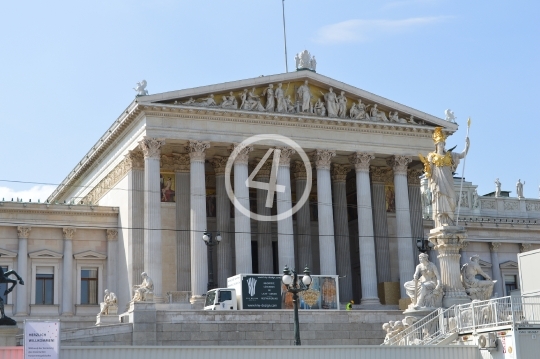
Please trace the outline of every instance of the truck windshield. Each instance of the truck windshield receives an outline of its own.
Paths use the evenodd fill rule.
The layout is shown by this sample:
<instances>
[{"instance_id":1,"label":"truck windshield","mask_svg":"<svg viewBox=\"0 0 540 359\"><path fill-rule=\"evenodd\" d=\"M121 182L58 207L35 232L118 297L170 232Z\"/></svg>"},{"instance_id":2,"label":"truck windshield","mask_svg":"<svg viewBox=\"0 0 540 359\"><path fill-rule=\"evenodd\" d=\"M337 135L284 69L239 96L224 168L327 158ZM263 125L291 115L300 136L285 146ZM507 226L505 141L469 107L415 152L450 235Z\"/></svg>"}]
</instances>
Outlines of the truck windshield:
<instances>
[{"instance_id":1,"label":"truck windshield","mask_svg":"<svg viewBox=\"0 0 540 359\"><path fill-rule=\"evenodd\" d=\"M231 291L220 291L219 294L218 298L218 302L220 302L220 303L228 300L232 300L232 298Z\"/></svg>"},{"instance_id":2,"label":"truck windshield","mask_svg":"<svg viewBox=\"0 0 540 359\"><path fill-rule=\"evenodd\" d=\"M215 291L210 291L208 292L206 297L205 306L209 306L214 304L215 297L216 295L216 291L214 290Z\"/></svg>"}]
</instances>

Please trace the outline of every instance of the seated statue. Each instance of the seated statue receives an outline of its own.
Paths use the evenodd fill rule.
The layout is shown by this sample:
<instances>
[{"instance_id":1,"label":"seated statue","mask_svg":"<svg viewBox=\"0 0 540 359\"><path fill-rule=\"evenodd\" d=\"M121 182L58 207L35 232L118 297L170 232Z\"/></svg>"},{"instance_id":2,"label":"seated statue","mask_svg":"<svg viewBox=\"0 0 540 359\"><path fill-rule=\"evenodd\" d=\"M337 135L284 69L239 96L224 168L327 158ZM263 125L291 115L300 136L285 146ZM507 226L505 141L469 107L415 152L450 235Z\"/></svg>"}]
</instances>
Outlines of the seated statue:
<instances>
[{"instance_id":1,"label":"seated statue","mask_svg":"<svg viewBox=\"0 0 540 359\"><path fill-rule=\"evenodd\" d=\"M325 116L326 114L326 109L324 103L319 99L318 99L313 108L316 115L321 116Z\"/></svg>"},{"instance_id":2,"label":"seated statue","mask_svg":"<svg viewBox=\"0 0 540 359\"><path fill-rule=\"evenodd\" d=\"M116 315L118 310L117 298L115 294L116 293L111 292L107 289L103 292L105 292L104 300L100 304L100 306L101 310L99 314L102 315Z\"/></svg>"},{"instance_id":3,"label":"seated statue","mask_svg":"<svg viewBox=\"0 0 540 359\"><path fill-rule=\"evenodd\" d=\"M492 281L490 277L482 270L479 264L479 255L473 255L470 259L471 263L465 263L461 269L461 280L467 294L474 300L488 300L491 298L495 282L497 281ZM475 277L479 275L485 279L484 281Z\"/></svg>"},{"instance_id":4,"label":"seated statue","mask_svg":"<svg viewBox=\"0 0 540 359\"><path fill-rule=\"evenodd\" d=\"M134 294L132 301L134 302L147 301L153 301L153 293L154 287L152 279L148 276L146 272L144 272L140 275L144 278L142 284L133 286Z\"/></svg>"},{"instance_id":5,"label":"seated statue","mask_svg":"<svg viewBox=\"0 0 540 359\"><path fill-rule=\"evenodd\" d=\"M415 309L416 310L428 308L436 308L441 307L443 292L440 280L440 276L438 270L434 264L428 260L428 255L422 252L419 256L420 265L417 265L412 281L404 283L407 295L411 298L412 302L409 308Z\"/></svg>"}]
</instances>

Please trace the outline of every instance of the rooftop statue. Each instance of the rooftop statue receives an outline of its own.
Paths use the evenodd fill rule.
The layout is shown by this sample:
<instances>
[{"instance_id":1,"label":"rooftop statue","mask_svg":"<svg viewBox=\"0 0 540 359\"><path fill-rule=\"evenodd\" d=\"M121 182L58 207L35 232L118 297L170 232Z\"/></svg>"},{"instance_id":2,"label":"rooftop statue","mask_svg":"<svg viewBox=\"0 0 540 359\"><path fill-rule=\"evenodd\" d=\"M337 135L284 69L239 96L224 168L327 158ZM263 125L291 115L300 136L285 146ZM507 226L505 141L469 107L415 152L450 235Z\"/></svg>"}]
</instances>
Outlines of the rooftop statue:
<instances>
[{"instance_id":1,"label":"rooftop statue","mask_svg":"<svg viewBox=\"0 0 540 359\"><path fill-rule=\"evenodd\" d=\"M495 193L495 197L500 197L501 195L501 182L500 182L498 177L495 181L496 188Z\"/></svg>"},{"instance_id":2,"label":"rooftop statue","mask_svg":"<svg viewBox=\"0 0 540 359\"><path fill-rule=\"evenodd\" d=\"M524 198L523 191L523 187L525 184L525 180L522 184L520 181L520 179L518 179L518 182L516 184L516 189L517 197L521 199Z\"/></svg>"},{"instance_id":3,"label":"rooftop statue","mask_svg":"<svg viewBox=\"0 0 540 359\"><path fill-rule=\"evenodd\" d=\"M466 146L463 152L458 154L445 150L445 144L446 136L444 135L442 127L436 127L433 136L435 147L435 151L430 153L425 157L419 153L420 160L424 163L424 168L425 174L429 181L429 185L433 196L432 202L433 216L435 223L435 228L443 226L454 226L454 215L456 208L456 196L453 175L461 159L465 157L468 151L470 144L469 137L466 138Z\"/></svg>"},{"instance_id":4,"label":"rooftop statue","mask_svg":"<svg viewBox=\"0 0 540 359\"><path fill-rule=\"evenodd\" d=\"M146 80L142 80L142 81L137 83L137 85L134 89L137 93L136 97L140 96L144 96L148 95L148 91L146 89L147 84Z\"/></svg>"},{"instance_id":5,"label":"rooftop statue","mask_svg":"<svg viewBox=\"0 0 540 359\"><path fill-rule=\"evenodd\" d=\"M445 120L449 122L456 123L456 118L453 111L449 109L445 110Z\"/></svg>"},{"instance_id":6,"label":"rooftop statue","mask_svg":"<svg viewBox=\"0 0 540 359\"><path fill-rule=\"evenodd\" d=\"M309 51L305 50L296 55L295 58L296 66L297 70L302 70L306 69L314 71L316 71L316 67L317 63L315 57L310 54Z\"/></svg>"}]
</instances>

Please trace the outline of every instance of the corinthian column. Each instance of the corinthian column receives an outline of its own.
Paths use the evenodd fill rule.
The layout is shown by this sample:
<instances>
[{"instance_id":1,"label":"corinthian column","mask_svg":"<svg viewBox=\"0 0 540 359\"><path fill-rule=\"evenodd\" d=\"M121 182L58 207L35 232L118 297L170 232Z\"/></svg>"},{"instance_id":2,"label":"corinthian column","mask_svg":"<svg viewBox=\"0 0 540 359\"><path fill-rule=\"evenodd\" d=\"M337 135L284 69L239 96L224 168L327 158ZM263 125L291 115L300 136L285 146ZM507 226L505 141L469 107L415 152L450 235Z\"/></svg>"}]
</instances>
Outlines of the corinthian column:
<instances>
[{"instance_id":1,"label":"corinthian column","mask_svg":"<svg viewBox=\"0 0 540 359\"><path fill-rule=\"evenodd\" d=\"M407 166L411 162L411 158L406 156L394 156L386 160L388 165L393 168L394 174L395 197L397 230L398 254L398 262L400 281L400 286L401 298L407 298L404 286L404 283L412 279L414 271L414 265L412 241L412 237L407 178Z\"/></svg>"},{"instance_id":2,"label":"corinthian column","mask_svg":"<svg viewBox=\"0 0 540 359\"><path fill-rule=\"evenodd\" d=\"M144 137L144 139L139 143L144 156L145 166L144 177L145 175L144 208L144 262L145 270L153 280L154 284L154 300L159 303L163 302L162 285L162 260L161 213L160 163L161 148L165 143L163 139Z\"/></svg>"},{"instance_id":3,"label":"corinthian column","mask_svg":"<svg viewBox=\"0 0 540 359\"><path fill-rule=\"evenodd\" d=\"M416 238L424 238L424 234L422 214L422 206L420 186L420 177L424 171L417 169L409 169L407 173L408 183L408 190L410 207L411 229L412 237L413 257L417 258L420 253L416 244Z\"/></svg>"},{"instance_id":4,"label":"corinthian column","mask_svg":"<svg viewBox=\"0 0 540 359\"><path fill-rule=\"evenodd\" d=\"M31 227L26 227L21 226L17 227L18 237L18 251L17 268L17 272L21 278L29 283L32 283L27 276L28 241L29 235L30 235ZM16 315L28 315L28 302L27 291L26 287L21 287L23 288L17 291L16 311Z\"/></svg>"},{"instance_id":5,"label":"corinthian column","mask_svg":"<svg viewBox=\"0 0 540 359\"><path fill-rule=\"evenodd\" d=\"M370 167L372 183L374 227L377 264L377 277L379 283L391 282L390 266L388 265L390 262L390 254L388 234L388 228L386 202L385 185L388 180L391 173L390 169L381 167L374 167Z\"/></svg>"},{"instance_id":6,"label":"corinthian column","mask_svg":"<svg viewBox=\"0 0 540 359\"><path fill-rule=\"evenodd\" d=\"M296 214L297 222L297 231L298 245L297 245L299 269L307 265L313 271L312 249L311 244L311 223L309 201L308 201L299 208ZM296 195L297 202L298 201L306 189L307 181L307 175L305 165L300 161L296 161L293 165L293 174L295 179Z\"/></svg>"},{"instance_id":7,"label":"corinthian column","mask_svg":"<svg viewBox=\"0 0 540 359\"><path fill-rule=\"evenodd\" d=\"M106 229L107 243L107 288L112 292L116 293L118 289L117 284L117 276L118 250L118 229Z\"/></svg>"},{"instance_id":8,"label":"corinthian column","mask_svg":"<svg viewBox=\"0 0 540 359\"><path fill-rule=\"evenodd\" d=\"M317 187L318 209L319 240L320 262L320 269L321 275L336 275L336 260L335 253L334 230L331 183L330 173L331 159L336 155L335 151L329 150L316 150L313 154L313 159L316 165L317 173Z\"/></svg>"},{"instance_id":9,"label":"corinthian column","mask_svg":"<svg viewBox=\"0 0 540 359\"><path fill-rule=\"evenodd\" d=\"M350 161L354 166L356 171L357 198L358 212L358 226L359 240L361 283L362 295L361 304L380 304L377 291L376 262L376 257L374 239L371 193L370 187L369 168L370 161L375 158L374 154L357 152L353 154L349 157Z\"/></svg>"},{"instance_id":10,"label":"corinthian column","mask_svg":"<svg viewBox=\"0 0 540 359\"><path fill-rule=\"evenodd\" d=\"M254 150L252 146L247 146L234 144L232 149L238 153L235 160L234 165L235 219L235 245L236 273L252 273L251 242L251 228L250 217L242 213L238 208L240 206L250 211L249 194L249 189L247 186L249 153Z\"/></svg>"},{"instance_id":11,"label":"corinthian column","mask_svg":"<svg viewBox=\"0 0 540 359\"><path fill-rule=\"evenodd\" d=\"M272 235L272 221L257 221L258 241L258 255L259 273L264 274L269 274L274 273L273 266ZM267 190L263 189L257 188L257 214L264 216L271 216L271 207L266 207ZM256 175L255 179L259 182L268 183L270 176L272 164L272 161L266 161ZM257 164L262 160L259 158L255 160Z\"/></svg>"},{"instance_id":12,"label":"corinthian column","mask_svg":"<svg viewBox=\"0 0 540 359\"><path fill-rule=\"evenodd\" d=\"M68 227L69 228L63 228L63 234L64 244L63 259L62 282L62 315L72 315L73 305L72 296L73 298L73 274L74 270L73 265L73 259L72 240L75 233L77 229Z\"/></svg>"},{"instance_id":13,"label":"corinthian column","mask_svg":"<svg viewBox=\"0 0 540 359\"><path fill-rule=\"evenodd\" d=\"M217 228L220 232L223 240L217 248L217 273L218 287L227 287L227 278L234 275L233 262L232 260L234 247L234 239L230 232L230 201L226 192L225 179L225 169L228 157L215 156L210 161L214 169L216 180L216 216Z\"/></svg>"},{"instance_id":14,"label":"corinthian column","mask_svg":"<svg viewBox=\"0 0 540 359\"><path fill-rule=\"evenodd\" d=\"M276 148L281 150L277 178L277 185L281 185L285 187L283 192L277 191L277 214L279 215L288 212L292 207L290 173L290 157L295 153L295 149L285 147L283 148ZM292 215L279 220L278 223L278 257L280 271L285 265L294 266L295 261L294 248L294 237Z\"/></svg>"},{"instance_id":15,"label":"corinthian column","mask_svg":"<svg viewBox=\"0 0 540 359\"><path fill-rule=\"evenodd\" d=\"M347 302L353 298L352 285L352 279L350 253L350 245L347 208L346 191L346 178L350 168L348 165L337 164L334 162L332 170L332 183L335 207L334 214L336 257L337 274L341 277L339 284L340 298L341 302Z\"/></svg>"},{"instance_id":16,"label":"corinthian column","mask_svg":"<svg viewBox=\"0 0 540 359\"><path fill-rule=\"evenodd\" d=\"M192 295L191 302L199 304L205 300L202 295L206 293L208 276L208 267L207 249L202 238L203 234L207 227L206 210L205 166L205 152L210 146L209 142L190 140L185 148L189 152L190 160L190 182L191 196L190 203L191 207L190 226L191 230L190 234L191 254L191 287Z\"/></svg>"},{"instance_id":17,"label":"corinthian column","mask_svg":"<svg viewBox=\"0 0 540 359\"><path fill-rule=\"evenodd\" d=\"M504 296L503 285L503 279L501 273L499 259L498 254L501 244L500 242L492 242L490 246L491 256L491 260L493 276L493 280L498 281L495 283L494 292L496 293L495 297L500 297ZM511 295L508 292L507 295Z\"/></svg>"},{"instance_id":18,"label":"corinthian column","mask_svg":"<svg viewBox=\"0 0 540 359\"><path fill-rule=\"evenodd\" d=\"M177 243L176 247L177 255L177 263L176 268L177 276L177 291L189 291L191 287L191 269L190 246L190 159L188 154L173 153L173 169L175 173L176 186L175 190L176 220L176 237Z\"/></svg>"}]
</instances>

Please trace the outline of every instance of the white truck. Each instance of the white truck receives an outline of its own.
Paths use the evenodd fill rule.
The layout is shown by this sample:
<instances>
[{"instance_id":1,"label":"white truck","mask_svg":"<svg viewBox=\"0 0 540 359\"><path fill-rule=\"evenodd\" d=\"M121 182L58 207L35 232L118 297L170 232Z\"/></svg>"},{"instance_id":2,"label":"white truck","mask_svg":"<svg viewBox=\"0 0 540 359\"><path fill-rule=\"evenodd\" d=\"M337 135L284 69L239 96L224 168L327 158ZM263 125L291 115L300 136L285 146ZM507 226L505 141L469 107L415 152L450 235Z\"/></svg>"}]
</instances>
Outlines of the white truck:
<instances>
[{"instance_id":1,"label":"white truck","mask_svg":"<svg viewBox=\"0 0 540 359\"><path fill-rule=\"evenodd\" d=\"M233 288L217 288L211 290L207 292L206 297L205 303L204 310L237 310L237 303L236 290Z\"/></svg>"}]
</instances>

